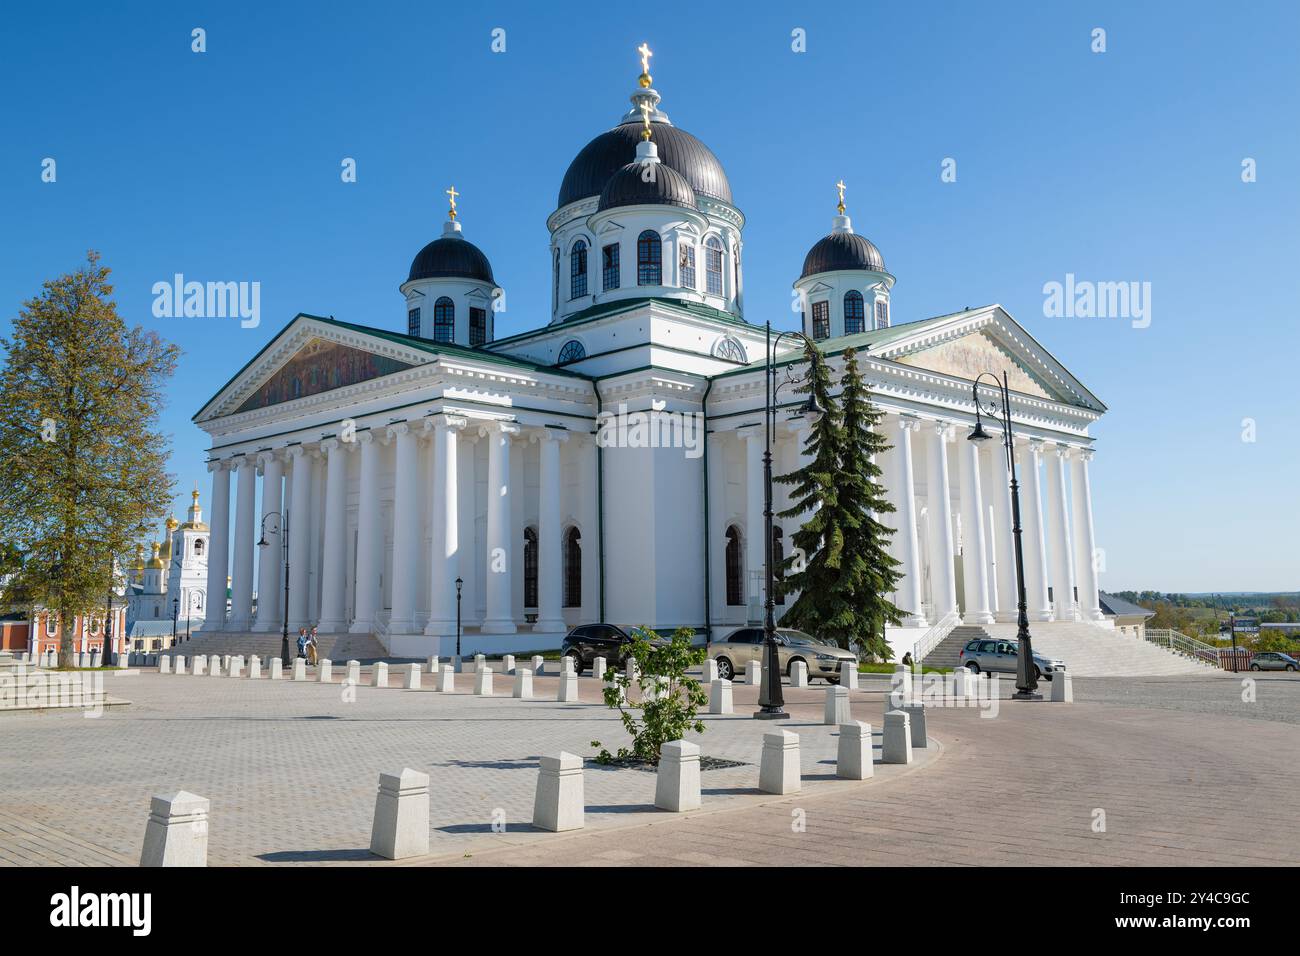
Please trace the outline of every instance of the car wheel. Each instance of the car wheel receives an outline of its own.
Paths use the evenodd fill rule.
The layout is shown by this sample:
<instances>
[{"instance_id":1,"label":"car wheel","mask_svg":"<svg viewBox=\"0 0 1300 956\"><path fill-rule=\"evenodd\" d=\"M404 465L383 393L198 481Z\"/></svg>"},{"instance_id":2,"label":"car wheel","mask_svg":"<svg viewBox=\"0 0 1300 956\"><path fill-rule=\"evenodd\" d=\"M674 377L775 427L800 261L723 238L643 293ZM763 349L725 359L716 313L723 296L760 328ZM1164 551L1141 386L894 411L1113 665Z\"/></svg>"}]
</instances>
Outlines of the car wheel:
<instances>
[{"instance_id":1,"label":"car wheel","mask_svg":"<svg viewBox=\"0 0 1300 956\"><path fill-rule=\"evenodd\" d=\"M826 676L825 679L829 685L838 685L841 681L840 677L836 676Z\"/></svg>"},{"instance_id":2,"label":"car wheel","mask_svg":"<svg viewBox=\"0 0 1300 956\"><path fill-rule=\"evenodd\" d=\"M1259 665L1257 664L1251 664L1249 668L1253 671L1259 671L1260 669Z\"/></svg>"},{"instance_id":3,"label":"car wheel","mask_svg":"<svg viewBox=\"0 0 1300 956\"><path fill-rule=\"evenodd\" d=\"M806 661L801 658L794 657L787 663L786 674L787 677L792 677L794 662L800 662L805 663L805 667L807 667Z\"/></svg>"},{"instance_id":4,"label":"car wheel","mask_svg":"<svg viewBox=\"0 0 1300 956\"><path fill-rule=\"evenodd\" d=\"M1038 666L1035 666L1035 678L1037 681L1041 681L1045 678L1041 670Z\"/></svg>"},{"instance_id":5,"label":"car wheel","mask_svg":"<svg viewBox=\"0 0 1300 956\"><path fill-rule=\"evenodd\" d=\"M970 672L974 674L980 673L980 667L977 662L971 661L965 665Z\"/></svg>"},{"instance_id":6,"label":"car wheel","mask_svg":"<svg viewBox=\"0 0 1300 956\"><path fill-rule=\"evenodd\" d=\"M1296 671L1296 666L1288 664L1285 669L1289 672Z\"/></svg>"},{"instance_id":7,"label":"car wheel","mask_svg":"<svg viewBox=\"0 0 1300 956\"><path fill-rule=\"evenodd\" d=\"M573 661L574 670L576 674L581 674L583 667L582 659L578 653L571 652L565 656Z\"/></svg>"},{"instance_id":8,"label":"car wheel","mask_svg":"<svg viewBox=\"0 0 1300 956\"><path fill-rule=\"evenodd\" d=\"M731 680L734 676L734 667L731 661L725 657L718 657L717 661L718 677L723 680Z\"/></svg>"}]
</instances>

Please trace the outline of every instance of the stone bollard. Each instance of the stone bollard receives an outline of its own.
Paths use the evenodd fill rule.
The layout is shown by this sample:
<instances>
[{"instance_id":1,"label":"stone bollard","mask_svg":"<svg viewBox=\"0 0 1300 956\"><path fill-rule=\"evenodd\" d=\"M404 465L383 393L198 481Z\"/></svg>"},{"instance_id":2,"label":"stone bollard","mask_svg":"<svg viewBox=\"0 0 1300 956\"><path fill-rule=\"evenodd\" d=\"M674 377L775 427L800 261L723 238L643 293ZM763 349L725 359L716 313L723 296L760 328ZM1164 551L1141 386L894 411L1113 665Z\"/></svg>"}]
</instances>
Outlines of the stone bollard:
<instances>
[{"instance_id":1,"label":"stone bollard","mask_svg":"<svg viewBox=\"0 0 1300 956\"><path fill-rule=\"evenodd\" d=\"M593 678L604 680L605 673L608 669L607 665L606 658L602 656L594 657L592 672Z\"/></svg>"},{"instance_id":2,"label":"stone bollard","mask_svg":"<svg viewBox=\"0 0 1300 956\"><path fill-rule=\"evenodd\" d=\"M708 658L704 661L702 675L702 683L711 684L718 679L717 661L712 658Z\"/></svg>"},{"instance_id":3,"label":"stone bollard","mask_svg":"<svg viewBox=\"0 0 1300 956\"><path fill-rule=\"evenodd\" d=\"M374 854L387 859L399 859L429 854L429 776L406 767L398 774L380 774L373 818L370 851ZM418 674L419 664L413 666Z\"/></svg>"},{"instance_id":4,"label":"stone bollard","mask_svg":"<svg viewBox=\"0 0 1300 956\"><path fill-rule=\"evenodd\" d=\"M710 691L709 714L733 714L732 686L731 681L724 679L714 679L710 685Z\"/></svg>"},{"instance_id":5,"label":"stone bollard","mask_svg":"<svg viewBox=\"0 0 1300 956\"><path fill-rule=\"evenodd\" d=\"M193 658L193 663L192 674L195 676L202 676L206 673L207 657L204 655L198 655Z\"/></svg>"},{"instance_id":6,"label":"stone bollard","mask_svg":"<svg viewBox=\"0 0 1300 956\"><path fill-rule=\"evenodd\" d=\"M455 690L455 679L456 671L450 666L440 668L437 680L436 691L444 693L453 693Z\"/></svg>"},{"instance_id":7,"label":"stone bollard","mask_svg":"<svg viewBox=\"0 0 1300 956\"><path fill-rule=\"evenodd\" d=\"M503 674L510 675L514 673L516 666L514 655L507 654L503 656L502 671Z\"/></svg>"},{"instance_id":8,"label":"stone bollard","mask_svg":"<svg viewBox=\"0 0 1300 956\"><path fill-rule=\"evenodd\" d=\"M536 789L532 826L538 829L557 832L583 828L584 824L585 801L583 779L583 760L578 756L562 751L557 757L543 756L540 761L540 769Z\"/></svg>"},{"instance_id":9,"label":"stone bollard","mask_svg":"<svg viewBox=\"0 0 1300 956\"><path fill-rule=\"evenodd\" d=\"M849 723L852 719L850 711L849 696L848 690L841 685L831 685L826 688L825 696L823 725L837 725Z\"/></svg>"},{"instance_id":10,"label":"stone bollard","mask_svg":"<svg viewBox=\"0 0 1300 956\"><path fill-rule=\"evenodd\" d=\"M909 764L912 759L910 720L909 714L902 710L892 710L885 713L882 743L882 763L892 763Z\"/></svg>"},{"instance_id":11,"label":"stone bollard","mask_svg":"<svg viewBox=\"0 0 1300 956\"><path fill-rule=\"evenodd\" d=\"M701 805L700 762L700 749L698 745L681 740L665 742L661 747L661 756L657 772L655 806L660 809L675 812L681 812L698 809Z\"/></svg>"},{"instance_id":12,"label":"stone bollard","mask_svg":"<svg viewBox=\"0 0 1300 956\"><path fill-rule=\"evenodd\" d=\"M463 656L457 655L452 658L452 664L455 673L463 673L465 664Z\"/></svg>"},{"instance_id":13,"label":"stone bollard","mask_svg":"<svg viewBox=\"0 0 1300 956\"><path fill-rule=\"evenodd\" d=\"M957 667L953 673L953 689L954 697L958 699L962 699L970 695L972 691L971 685L973 676L967 667Z\"/></svg>"},{"instance_id":14,"label":"stone bollard","mask_svg":"<svg viewBox=\"0 0 1300 956\"><path fill-rule=\"evenodd\" d=\"M152 798L140 862L140 867L198 867L207 865L209 799L182 790L170 795L157 795Z\"/></svg>"},{"instance_id":15,"label":"stone bollard","mask_svg":"<svg viewBox=\"0 0 1300 956\"><path fill-rule=\"evenodd\" d=\"M347 683L356 686L360 684L360 662L354 659L347 661L346 667L346 675L345 679Z\"/></svg>"},{"instance_id":16,"label":"stone bollard","mask_svg":"<svg viewBox=\"0 0 1300 956\"><path fill-rule=\"evenodd\" d=\"M873 746L871 725L860 721L850 721L839 726L836 774L838 778L858 780L867 779L873 775Z\"/></svg>"},{"instance_id":17,"label":"stone bollard","mask_svg":"<svg viewBox=\"0 0 1300 956\"><path fill-rule=\"evenodd\" d=\"M229 668L227 672L227 676L233 678L240 678L243 669L244 663L242 656L235 656L231 658Z\"/></svg>"},{"instance_id":18,"label":"stone bollard","mask_svg":"<svg viewBox=\"0 0 1300 956\"><path fill-rule=\"evenodd\" d=\"M764 734L760 767L759 790L774 794L788 794L800 792L801 784L799 736L792 732L783 730Z\"/></svg>"},{"instance_id":19,"label":"stone bollard","mask_svg":"<svg viewBox=\"0 0 1300 956\"><path fill-rule=\"evenodd\" d=\"M431 674L436 675L440 666L440 661L439 657L435 655L427 658L426 665L427 672Z\"/></svg>"},{"instance_id":20,"label":"stone bollard","mask_svg":"<svg viewBox=\"0 0 1300 956\"><path fill-rule=\"evenodd\" d=\"M186 658L182 655L176 655L174 661L174 672L179 675L183 675L186 674Z\"/></svg>"},{"instance_id":21,"label":"stone bollard","mask_svg":"<svg viewBox=\"0 0 1300 956\"><path fill-rule=\"evenodd\" d=\"M232 655L227 654L223 656L222 661L222 665L223 671L228 672L232 658Z\"/></svg>"},{"instance_id":22,"label":"stone bollard","mask_svg":"<svg viewBox=\"0 0 1300 956\"><path fill-rule=\"evenodd\" d=\"M762 666L760 661L751 661L747 663L745 683L755 686L761 684L762 674Z\"/></svg>"},{"instance_id":23,"label":"stone bollard","mask_svg":"<svg viewBox=\"0 0 1300 956\"><path fill-rule=\"evenodd\" d=\"M840 666L840 684L849 690L855 690L859 689L859 674L857 661L843 661Z\"/></svg>"},{"instance_id":24,"label":"stone bollard","mask_svg":"<svg viewBox=\"0 0 1300 956\"><path fill-rule=\"evenodd\" d=\"M371 686L378 688L386 688L388 685L388 664L385 662L378 662L373 666L372 675Z\"/></svg>"},{"instance_id":25,"label":"stone bollard","mask_svg":"<svg viewBox=\"0 0 1300 956\"><path fill-rule=\"evenodd\" d=\"M217 655L210 655L208 662L208 675L214 677L222 676L222 658Z\"/></svg>"},{"instance_id":26,"label":"stone bollard","mask_svg":"<svg viewBox=\"0 0 1300 956\"><path fill-rule=\"evenodd\" d=\"M639 676L639 671L636 663L634 659L629 658L625 664L625 674L629 682L634 685L637 683Z\"/></svg>"},{"instance_id":27,"label":"stone bollard","mask_svg":"<svg viewBox=\"0 0 1300 956\"><path fill-rule=\"evenodd\" d=\"M493 692L493 672L490 667L485 664L475 673L475 681L474 694L477 696L492 696Z\"/></svg>"},{"instance_id":28,"label":"stone bollard","mask_svg":"<svg viewBox=\"0 0 1300 956\"><path fill-rule=\"evenodd\" d=\"M808 674L806 662L801 661L796 661L791 664L790 671L790 686L799 688L808 687Z\"/></svg>"},{"instance_id":29,"label":"stone bollard","mask_svg":"<svg viewBox=\"0 0 1300 956\"><path fill-rule=\"evenodd\" d=\"M577 674L580 669L575 658L566 654L560 660L560 671L561 675L571 672Z\"/></svg>"},{"instance_id":30,"label":"stone bollard","mask_svg":"<svg viewBox=\"0 0 1300 956\"><path fill-rule=\"evenodd\" d=\"M257 680L261 678L261 658L257 655L251 655L249 659L249 669L248 676L250 680Z\"/></svg>"},{"instance_id":31,"label":"stone bollard","mask_svg":"<svg viewBox=\"0 0 1300 956\"><path fill-rule=\"evenodd\" d=\"M1072 679L1071 675L1062 671L1056 671L1051 681L1050 702L1058 702L1073 703Z\"/></svg>"},{"instance_id":32,"label":"stone bollard","mask_svg":"<svg viewBox=\"0 0 1300 956\"><path fill-rule=\"evenodd\" d=\"M283 667L282 658L275 657L270 660L269 667L269 680L281 680L283 677Z\"/></svg>"},{"instance_id":33,"label":"stone bollard","mask_svg":"<svg viewBox=\"0 0 1300 956\"><path fill-rule=\"evenodd\" d=\"M305 681L307 677L306 670L306 662L305 658L299 657L294 659L292 666L292 679L295 681Z\"/></svg>"},{"instance_id":34,"label":"stone bollard","mask_svg":"<svg viewBox=\"0 0 1300 956\"><path fill-rule=\"evenodd\" d=\"M407 676L405 684L405 689L421 689L421 679L420 666L416 664L407 665Z\"/></svg>"},{"instance_id":35,"label":"stone bollard","mask_svg":"<svg viewBox=\"0 0 1300 956\"><path fill-rule=\"evenodd\" d=\"M101 666L102 656L100 650L95 650L91 651L90 664L91 668L97 668Z\"/></svg>"},{"instance_id":36,"label":"stone bollard","mask_svg":"<svg viewBox=\"0 0 1300 956\"><path fill-rule=\"evenodd\" d=\"M578 686L578 676L571 670L566 670L561 673L557 698L557 702L576 702L580 701Z\"/></svg>"},{"instance_id":37,"label":"stone bollard","mask_svg":"<svg viewBox=\"0 0 1300 956\"><path fill-rule=\"evenodd\" d=\"M904 670L896 669L891 678L890 688L887 692L885 702L886 709L897 709L912 701L914 686L914 681L911 675Z\"/></svg>"},{"instance_id":38,"label":"stone bollard","mask_svg":"<svg viewBox=\"0 0 1300 956\"><path fill-rule=\"evenodd\" d=\"M544 672L544 658L540 655L536 655L531 658L532 669L535 675L540 677Z\"/></svg>"},{"instance_id":39,"label":"stone bollard","mask_svg":"<svg viewBox=\"0 0 1300 956\"><path fill-rule=\"evenodd\" d=\"M160 658L159 665L159 674L171 674L171 665L172 659L170 655L164 655Z\"/></svg>"},{"instance_id":40,"label":"stone bollard","mask_svg":"<svg viewBox=\"0 0 1300 956\"><path fill-rule=\"evenodd\" d=\"M329 659L318 659L318 677L317 679L319 683L332 683L332 661Z\"/></svg>"},{"instance_id":41,"label":"stone bollard","mask_svg":"<svg viewBox=\"0 0 1300 956\"><path fill-rule=\"evenodd\" d=\"M474 668L475 672L483 669L486 665L486 659L484 654L480 653L476 653L474 656Z\"/></svg>"},{"instance_id":42,"label":"stone bollard","mask_svg":"<svg viewBox=\"0 0 1300 956\"><path fill-rule=\"evenodd\" d=\"M617 698L620 704L627 705L627 690L616 680L608 680L602 682L602 687L601 700L604 701L604 690L608 688L614 688L617 694Z\"/></svg>"},{"instance_id":43,"label":"stone bollard","mask_svg":"<svg viewBox=\"0 0 1300 956\"><path fill-rule=\"evenodd\" d=\"M533 699L532 690L532 671L527 668L516 668L514 677L513 692L513 697L517 699L528 700Z\"/></svg>"},{"instance_id":44,"label":"stone bollard","mask_svg":"<svg viewBox=\"0 0 1300 956\"><path fill-rule=\"evenodd\" d=\"M909 735L912 748L926 748L927 744L926 715L925 703L917 702L906 705L901 709L909 715L910 735Z\"/></svg>"}]
</instances>

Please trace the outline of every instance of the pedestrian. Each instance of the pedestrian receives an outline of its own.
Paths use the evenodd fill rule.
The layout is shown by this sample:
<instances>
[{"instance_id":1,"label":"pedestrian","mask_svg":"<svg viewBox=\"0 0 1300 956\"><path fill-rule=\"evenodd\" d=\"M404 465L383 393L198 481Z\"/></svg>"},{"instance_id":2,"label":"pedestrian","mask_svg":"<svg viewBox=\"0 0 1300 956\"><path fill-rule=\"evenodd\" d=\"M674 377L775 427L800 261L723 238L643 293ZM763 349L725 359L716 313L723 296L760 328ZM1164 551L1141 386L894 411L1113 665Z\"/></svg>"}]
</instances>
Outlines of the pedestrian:
<instances>
[{"instance_id":1,"label":"pedestrian","mask_svg":"<svg viewBox=\"0 0 1300 956\"><path fill-rule=\"evenodd\" d=\"M306 656L306 648L308 639L307 635L307 631L305 627L300 627L299 634L297 640L297 657L302 657Z\"/></svg>"},{"instance_id":2,"label":"pedestrian","mask_svg":"<svg viewBox=\"0 0 1300 956\"><path fill-rule=\"evenodd\" d=\"M308 636L307 647L307 654L309 662L312 666L316 666L318 662L318 648L317 627L313 625Z\"/></svg>"}]
</instances>

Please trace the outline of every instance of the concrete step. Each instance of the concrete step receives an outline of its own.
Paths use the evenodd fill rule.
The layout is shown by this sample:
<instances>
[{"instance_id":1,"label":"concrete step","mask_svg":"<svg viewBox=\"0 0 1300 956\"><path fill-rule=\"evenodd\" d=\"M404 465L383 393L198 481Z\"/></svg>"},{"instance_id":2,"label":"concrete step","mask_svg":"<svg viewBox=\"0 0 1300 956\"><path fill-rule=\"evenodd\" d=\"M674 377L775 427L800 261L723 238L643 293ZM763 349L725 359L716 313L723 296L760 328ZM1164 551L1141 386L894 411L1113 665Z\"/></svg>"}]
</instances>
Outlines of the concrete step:
<instances>
[{"instance_id":1,"label":"concrete step","mask_svg":"<svg viewBox=\"0 0 1300 956\"><path fill-rule=\"evenodd\" d=\"M1222 672L1208 664L1176 654L1144 641L1085 623L1031 623L1031 633L1035 651L1043 655L1063 660L1068 671L1075 676L1145 676L1210 675ZM995 624L984 627L993 638L1015 640L1017 633L1016 624Z\"/></svg>"},{"instance_id":2,"label":"concrete step","mask_svg":"<svg viewBox=\"0 0 1300 956\"><path fill-rule=\"evenodd\" d=\"M201 655L240 655L246 657L255 654L265 660L281 655L282 638L280 634L218 633L209 635L200 635L178 645L173 652L190 658ZM387 659L389 655L375 634L338 634L318 636L318 654L320 658L338 662L354 659L364 662ZM296 654L297 634L289 634L289 652L291 657Z\"/></svg>"}]
</instances>

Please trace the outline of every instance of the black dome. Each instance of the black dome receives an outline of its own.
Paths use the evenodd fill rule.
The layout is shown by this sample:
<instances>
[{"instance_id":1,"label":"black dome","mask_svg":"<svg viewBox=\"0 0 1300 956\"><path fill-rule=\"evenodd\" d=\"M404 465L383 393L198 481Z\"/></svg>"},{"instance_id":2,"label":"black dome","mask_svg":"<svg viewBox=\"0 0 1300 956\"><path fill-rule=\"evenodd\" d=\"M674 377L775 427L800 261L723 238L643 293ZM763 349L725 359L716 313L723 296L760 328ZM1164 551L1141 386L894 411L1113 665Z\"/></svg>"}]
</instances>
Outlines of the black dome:
<instances>
[{"instance_id":1,"label":"black dome","mask_svg":"<svg viewBox=\"0 0 1300 956\"><path fill-rule=\"evenodd\" d=\"M829 235L818 241L807 254L800 279L819 273L837 271L868 271L885 272L883 257L875 245L864 237L855 233L837 232Z\"/></svg>"},{"instance_id":2,"label":"black dome","mask_svg":"<svg viewBox=\"0 0 1300 956\"><path fill-rule=\"evenodd\" d=\"M642 122L628 122L602 133L586 145L571 163L562 182L557 207L600 194L611 177L634 159L636 146L641 140ZM662 162L684 176L695 193L732 204L731 190L723 168L712 151L691 134L668 124L652 122L652 140L656 145Z\"/></svg>"},{"instance_id":3,"label":"black dome","mask_svg":"<svg viewBox=\"0 0 1300 956\"><path fill-rule=\"evenodd\" d=\"M490 263L482 251L465 239L453 236L443 236L427 244L413 260L407 282L420 279L449 277L473 279L495 284Z\"/></svg>"},{"instance_id":4,"label":"black dome","mask_svg":"<svg viewBox=\"0 0 1300 956\"><path fill-rule=\"evenodd\" d=\"M653 178L646 182L642 162L633 162L619 170L609 179L601 193L598 210L616 207L648 204L657 205L673 205L692 209L696 209L696 199L694 191L683 175L661 162L653 165Z\"/></svg>"}]
</instances>

